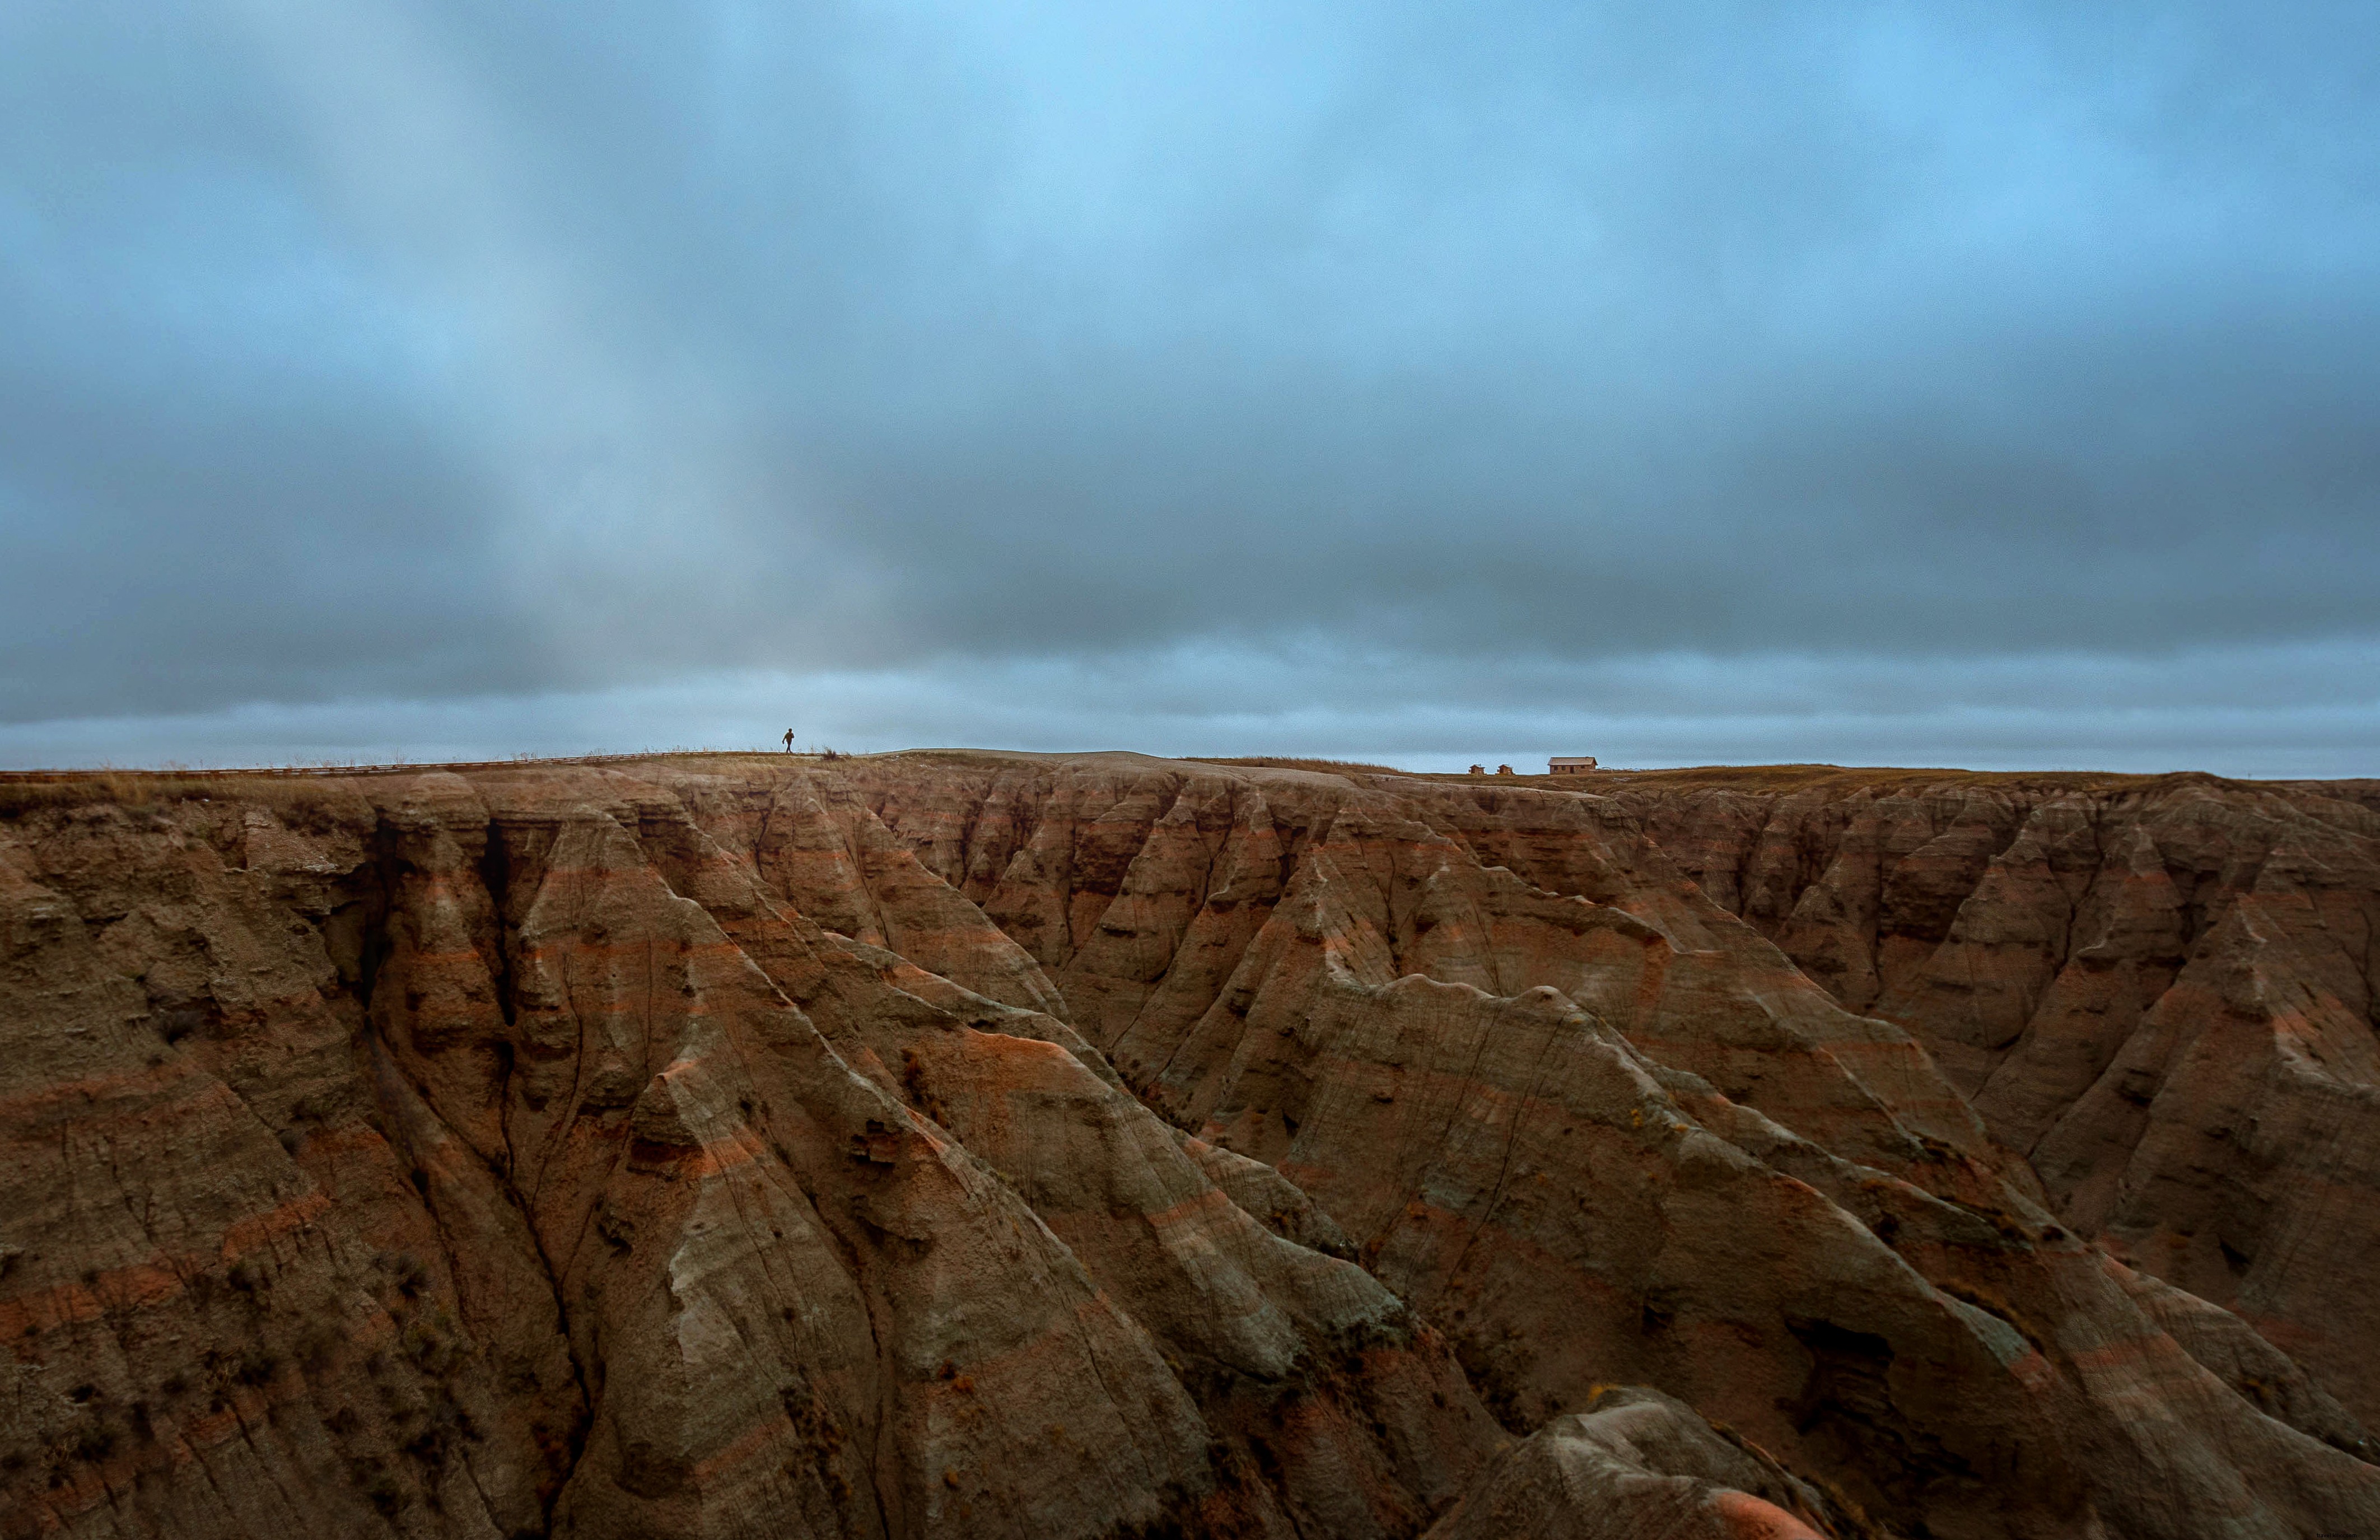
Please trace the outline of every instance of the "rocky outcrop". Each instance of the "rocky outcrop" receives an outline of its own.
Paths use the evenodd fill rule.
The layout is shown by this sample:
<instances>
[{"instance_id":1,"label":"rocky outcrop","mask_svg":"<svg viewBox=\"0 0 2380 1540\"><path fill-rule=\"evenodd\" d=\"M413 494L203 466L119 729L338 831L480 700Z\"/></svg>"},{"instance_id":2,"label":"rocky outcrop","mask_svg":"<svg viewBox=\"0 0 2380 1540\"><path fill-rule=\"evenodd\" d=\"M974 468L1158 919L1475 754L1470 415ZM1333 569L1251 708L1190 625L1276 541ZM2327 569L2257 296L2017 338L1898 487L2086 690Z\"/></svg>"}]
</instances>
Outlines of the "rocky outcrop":
<instances>
[{"instance_id":1,"label":"rocky outcrop","mask_svg":"<svg viewBox=\"0 0 2380 1540\"><path fill-rule=\"evenodd\" d=\"M1824 1497L1740 1441L1730 1442L1682 1405L1652 1390L1601 1391L1590 1411L1558 1416L1502 1457L1480 1485L1430 1532L1431 1540L1636 1540L1654 1534L1668 1540L1816 1540Z\"/></svg>"},{"instance_id":2,"label":"rocky outcrop","mask_svg":"<svg viewBox=\"0 0 2380 1540\"><path fill-rule=\"evenodd\" d=\"M0 1436L0 1509L9 1534L903 1534L2289 1535L2380 1530L2380 1488L2350 1399L2164 1268L2148 1278L2087 1239L2068 1189L2042 1187L1915 1039L1700 888L1656 814L1595 795L1097 757L912 755L834 763L705 758L272 782L87 782L20 796L0 833L0 1316L11 1354Z\"/></svg>"},{"instance_id":3,"label":"rocky outcrop","mask_svg":"<svg viewBox=\"0 0 2380 1540\"><path fill-rule=\"evenodd\" d=\"M1708 895L1752 924L1845 1004L1902 1025L1924 1044L2002 1144L2030 1158L2060 1220L2146 1272L2237 1313L2361 1418L2379 1417L2380 1304L2369 1283L2380 1261L2380 783L2258 784L2194 776L2020 778L1905 772L1807 772L1747 785L1742 773L1673 773L1612 780L1609 790Z\"/></svg>"}]
</instances>

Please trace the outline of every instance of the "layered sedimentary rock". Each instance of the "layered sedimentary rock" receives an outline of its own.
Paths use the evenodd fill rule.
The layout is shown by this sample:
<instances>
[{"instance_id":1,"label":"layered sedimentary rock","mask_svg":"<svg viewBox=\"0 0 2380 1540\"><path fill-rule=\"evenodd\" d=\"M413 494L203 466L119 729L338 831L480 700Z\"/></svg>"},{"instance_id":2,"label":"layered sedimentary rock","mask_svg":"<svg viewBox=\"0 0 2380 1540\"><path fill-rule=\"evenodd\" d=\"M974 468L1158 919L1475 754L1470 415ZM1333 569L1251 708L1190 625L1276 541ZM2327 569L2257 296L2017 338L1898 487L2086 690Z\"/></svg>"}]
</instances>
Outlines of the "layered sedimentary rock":
<instances>
[{"instance_id":1,"label":"layered sedimentary rock","mask_svg":"<svg viewBox=\"0 0 2380 1540\"><path fill-rule=\"evenodd\" d=\"M2380 1533L2380 1479L2334 1373L2310 1379L2269 1322L2223 1305L2074 1198L2105 1171L2042 1182L1970 1101L1975 1066L1906 1029L1715 880L1658 807L1596 795L1097 757L917 755L832 763L695 758L605 767L41 788L0 824L0 1509L8 1533L687 1535L2274 1535Z\"/></svg>"},{"instance_id":2,"label":"layered sedimentary rock","mask_svg":"<svg viewBox=\"0 0 2380 1540\"><path fill-rule=\"evenodd\" d=\"M2380 1413L2380 783L2252 784L2196 776L2032 778L1816 771L1761 777L1682 772L1613 780L1610 791L1709 896L1750 923L1847 1006L1901 1025L1921 1041L2003 1145L2030 1158L2059 1219L2146 1273L2237 1313L2367 1423Z\"/></svg>"}]
</instances>

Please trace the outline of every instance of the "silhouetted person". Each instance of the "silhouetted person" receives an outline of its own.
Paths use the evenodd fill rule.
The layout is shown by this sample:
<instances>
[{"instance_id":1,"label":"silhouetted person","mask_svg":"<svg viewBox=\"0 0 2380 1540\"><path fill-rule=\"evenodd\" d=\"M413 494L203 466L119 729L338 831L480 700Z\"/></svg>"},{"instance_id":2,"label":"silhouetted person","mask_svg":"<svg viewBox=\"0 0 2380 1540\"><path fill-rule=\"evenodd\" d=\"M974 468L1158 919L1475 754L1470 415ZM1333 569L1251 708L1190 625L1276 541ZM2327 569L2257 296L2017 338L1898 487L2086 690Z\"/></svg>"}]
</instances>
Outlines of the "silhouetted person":
<instances>
[{"instance_id":1,"label":"silhouetted person","mask_svg":"<svg viewBox=\"0 0 2380 1540\"><path fill-rule=\"evenodd\" d=\"M795 731L788 727L783 735L783 741L785 752L792 753L795 740Z\"/></svg>"}]
</instances>

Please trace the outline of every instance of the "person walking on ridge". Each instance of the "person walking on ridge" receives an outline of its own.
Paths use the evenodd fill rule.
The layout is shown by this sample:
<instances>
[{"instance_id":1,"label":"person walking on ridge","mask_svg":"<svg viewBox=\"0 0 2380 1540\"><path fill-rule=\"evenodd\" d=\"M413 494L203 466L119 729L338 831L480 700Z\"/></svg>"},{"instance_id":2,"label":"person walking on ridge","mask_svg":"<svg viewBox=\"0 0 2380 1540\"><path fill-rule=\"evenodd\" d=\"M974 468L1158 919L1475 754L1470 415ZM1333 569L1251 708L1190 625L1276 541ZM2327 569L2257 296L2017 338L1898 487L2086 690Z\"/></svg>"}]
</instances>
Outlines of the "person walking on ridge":
<instances>
[{"instance_id":1,"label":"person walking on ridge","mask_svg":"<svg viewBox=\"0 0 2380 1540\"><path fill-rule=\"evenodd\" d=\"M793 752L795 734L793 729L788 728L783 734L783 741L785 752L789 754Z\"/></svg>"}]
</instances>

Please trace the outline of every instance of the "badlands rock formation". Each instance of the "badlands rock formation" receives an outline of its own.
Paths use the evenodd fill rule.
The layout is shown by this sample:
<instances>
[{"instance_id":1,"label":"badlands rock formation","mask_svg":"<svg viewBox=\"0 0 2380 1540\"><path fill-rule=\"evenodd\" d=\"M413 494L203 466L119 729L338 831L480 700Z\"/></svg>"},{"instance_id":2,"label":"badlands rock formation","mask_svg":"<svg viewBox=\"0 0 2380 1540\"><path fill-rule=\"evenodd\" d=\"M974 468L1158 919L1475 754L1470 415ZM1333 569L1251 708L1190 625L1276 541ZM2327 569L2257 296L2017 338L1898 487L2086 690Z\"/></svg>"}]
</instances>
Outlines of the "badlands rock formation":
<instances>
[{"instance_id":1,"label":"badlands rock formation","mask_svg":"<svg viewBox=\"0 0 2380 1540\"><path fill-rule=\"evenodd\" d=\"M0 858L0 1534L792 1536L2300 1536L2380 1534L2359 1299L2371 1178L2371 815L2343 792L2168 788L2166 822L2030 792L2003 790L2014 830L1912 790L1912 810L1616 778L1582 793L1151 760L953 754L818 762L724 757L273 781L99 779L8 789ZM2215 877L2174 879L2185 828Z\"/></svg>"},{"instance_id":2,"label":"badlands rock formation","mask_svg":"<svg viewBox=\"0 0 2380 1540\"><path fill-rule=\"evenodd\" d=\"M1847 1007L1900 1024L1917 1037L2002 1145L2031 1160L2060 1219L2148 1275L2240 1316L2368 1425L2380 1410L2380 782L2281 785L2222 782L2204 776L2017 778L1888 771L1715 776L1684 772L1626 778L1612 792L1711 899L1750 922Z\"/></svg>"}]
</instances>

